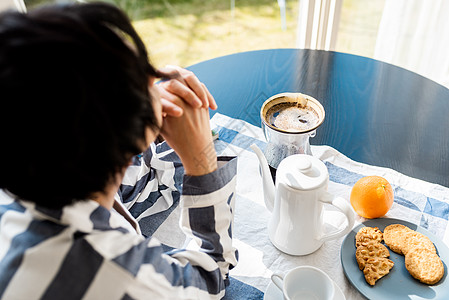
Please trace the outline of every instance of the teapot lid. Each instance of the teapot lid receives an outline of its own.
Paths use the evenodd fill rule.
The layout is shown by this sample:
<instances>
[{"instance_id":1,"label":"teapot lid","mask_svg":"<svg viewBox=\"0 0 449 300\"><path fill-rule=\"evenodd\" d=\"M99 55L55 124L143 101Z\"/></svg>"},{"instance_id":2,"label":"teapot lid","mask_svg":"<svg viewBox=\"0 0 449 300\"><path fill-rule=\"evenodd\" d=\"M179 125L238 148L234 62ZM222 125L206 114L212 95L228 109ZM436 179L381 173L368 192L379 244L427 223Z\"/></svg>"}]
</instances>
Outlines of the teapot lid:
<instances>
[{"instance_id":1,"label":"teapot lid","mask_svg":"<svg viewBox=\"0 0 449 300\"><path fill-rule=\"evenodd\" d=\"M328 170L324 163L317 158L310 155L302 154L296 154L287 157L281 161L276 173L276 180L285 184L293 189L302 190L311 190L316 189L327 183L329 177Z\"/></svg>"}]
</instances>

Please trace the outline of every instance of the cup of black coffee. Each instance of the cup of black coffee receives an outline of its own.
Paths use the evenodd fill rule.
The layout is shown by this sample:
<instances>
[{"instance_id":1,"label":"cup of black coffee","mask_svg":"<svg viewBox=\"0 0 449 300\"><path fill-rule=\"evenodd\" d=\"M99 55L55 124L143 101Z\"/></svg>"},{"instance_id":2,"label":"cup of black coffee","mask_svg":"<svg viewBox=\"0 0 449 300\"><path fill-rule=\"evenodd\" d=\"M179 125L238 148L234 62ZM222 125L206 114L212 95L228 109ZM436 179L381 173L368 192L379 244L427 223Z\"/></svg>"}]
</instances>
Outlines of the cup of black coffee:
<instances>
[{"instance_id":1,"label":"cup of black coffee","mask_svg":"<svg viewBox=\"0 0 449 300\"><path fill-rule=\"evenodd\" d=\"M323 107L314 97L300 93L282 93L273 96L266 100L261 108L261 114L262 126L267 143L264 153L266 157L274 178L276 169L281 161L286 157L295 154L305 154L312 155L310 147L309 138L315 136L317 128L323 123L325 116L325 112Z\"/></svg>"}]
</instances>

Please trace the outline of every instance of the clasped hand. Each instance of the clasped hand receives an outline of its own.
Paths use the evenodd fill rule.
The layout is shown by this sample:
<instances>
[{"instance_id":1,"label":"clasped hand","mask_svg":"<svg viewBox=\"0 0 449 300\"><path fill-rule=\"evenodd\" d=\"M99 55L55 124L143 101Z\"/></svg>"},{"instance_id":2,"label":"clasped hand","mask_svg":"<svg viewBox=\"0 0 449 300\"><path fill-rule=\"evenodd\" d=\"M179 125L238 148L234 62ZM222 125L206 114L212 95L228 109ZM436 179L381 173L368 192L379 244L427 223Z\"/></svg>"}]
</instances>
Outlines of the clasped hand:
<instances>
[{"instance_id":1,"label":"clasped hand","mask_svg":"<svg viewBox=\"0 0 449 300\"><path fill-rule=\"evenodd\" d=\"M161 134L169 145L173 148L180 158L184 167L185 173L189 175L196 176L207 174L216 170L217 166L216 152L213 143L210 127L209 108L216 109L217 107L215 100L206 87L192 72L175 66L170 66L158 71L170 78L162 82L157 85L160 93L163 113L163 122Z\"/></svg>"}]
</instances>

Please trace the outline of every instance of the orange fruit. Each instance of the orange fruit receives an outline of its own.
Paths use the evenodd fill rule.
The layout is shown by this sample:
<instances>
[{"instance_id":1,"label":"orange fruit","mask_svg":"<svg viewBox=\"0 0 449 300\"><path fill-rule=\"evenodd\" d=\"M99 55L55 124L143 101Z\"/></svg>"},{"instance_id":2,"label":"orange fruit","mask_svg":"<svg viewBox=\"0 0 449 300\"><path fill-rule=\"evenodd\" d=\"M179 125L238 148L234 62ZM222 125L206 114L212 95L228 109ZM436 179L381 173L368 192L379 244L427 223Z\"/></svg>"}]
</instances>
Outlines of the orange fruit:
<instances>
[{"instance_id":1,"label":"orange fruit","mask_svg":"<svg viewBox=\"0 0 449 300\"><path fill-rule=\"evenodd\" d=\"M367 176L358 180L354 185L351 191L350 198L350 203L357 214L362 217L371 219L384 216L389 210L393 204L394 199L393 190L389 182L385 178L378 176Z\"/></svg>"}]
</instances>

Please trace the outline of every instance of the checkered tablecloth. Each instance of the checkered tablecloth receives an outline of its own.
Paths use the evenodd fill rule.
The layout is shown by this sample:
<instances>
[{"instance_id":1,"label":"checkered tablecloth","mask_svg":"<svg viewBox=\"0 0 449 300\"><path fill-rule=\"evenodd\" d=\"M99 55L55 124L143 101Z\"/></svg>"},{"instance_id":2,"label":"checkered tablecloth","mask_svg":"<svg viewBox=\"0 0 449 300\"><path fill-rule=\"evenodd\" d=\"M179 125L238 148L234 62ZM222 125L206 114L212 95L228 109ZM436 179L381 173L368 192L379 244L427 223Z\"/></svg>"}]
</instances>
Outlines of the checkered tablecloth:
<instances>
[{"instance_id":1,"label":"checkered tablecloth","mask_svg":"<svg viewBox=\"0 0 449 300\"><path fill-rule=\"evenodd\" d=\"M300 265L312 265L325 271L336 283L348 299L363 299L360 293L353 288L345 277L340 261L340 249L343 238L327 242L318 251L306 256L290 256L279 251L270 242L267 232L267 225L270 215L264 204L262 184L257 157L248 146L254 143L263 150L266 144L262 129L245 122L216 113L211 120L211 127L219 132L219 138L215 142L217 154L238 156L237 192L233 238L235 247L239 249L239 265L230 272L232 278L228 299L261 299L270 281L271 274L276 271L284 272ZM390 169L356 163L329 146L312 146L312 154L324 162L328 168L330 177L328 191L349 201L350 192L354 183L363 176L378 175L387 179L392 185L394 192L394 204L385 217L402 219L423 227L437 236L447 245L449 245L448 221L449 213L449 189L445 187L409 177ZM185 241L181 232L174 232L180 218L176 208L156 231L155 236L169 246L178 247ZM330 226L339 227L344 225L345 218L336 211L329 210L324 215ZM365 220L357 216L355 227Z\"/></svg>"}]
</instances>

